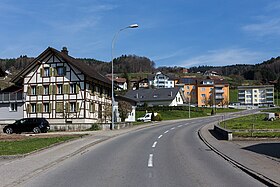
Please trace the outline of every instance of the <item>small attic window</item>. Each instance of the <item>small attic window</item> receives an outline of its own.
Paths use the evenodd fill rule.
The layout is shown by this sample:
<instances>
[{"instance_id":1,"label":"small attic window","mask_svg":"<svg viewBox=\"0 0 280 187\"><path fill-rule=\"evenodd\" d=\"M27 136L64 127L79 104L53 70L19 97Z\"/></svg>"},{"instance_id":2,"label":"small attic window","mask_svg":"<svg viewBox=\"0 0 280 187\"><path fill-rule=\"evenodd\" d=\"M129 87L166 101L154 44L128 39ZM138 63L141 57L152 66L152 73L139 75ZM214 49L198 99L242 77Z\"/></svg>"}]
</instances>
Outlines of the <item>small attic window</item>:
<instances>
[{"instance_id":1,"label":"small attic window","mask_svg":"<svg viewBox=\"0 0 280 187\"><path fill-rule=\"evenodd\" d=\"M155 94L153 97L156 98L159 96Z\"/></svg>"}]
</instances>

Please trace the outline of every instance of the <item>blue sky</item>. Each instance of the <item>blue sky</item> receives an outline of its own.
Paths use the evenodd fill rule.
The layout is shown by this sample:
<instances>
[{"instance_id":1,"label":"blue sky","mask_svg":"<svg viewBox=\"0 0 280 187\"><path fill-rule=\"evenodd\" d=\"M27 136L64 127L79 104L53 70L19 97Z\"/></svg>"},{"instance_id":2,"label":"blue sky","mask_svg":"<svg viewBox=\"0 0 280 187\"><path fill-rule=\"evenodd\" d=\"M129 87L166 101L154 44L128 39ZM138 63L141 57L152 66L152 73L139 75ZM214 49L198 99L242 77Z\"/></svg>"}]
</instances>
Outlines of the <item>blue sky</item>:
<instances>
[{"instance_id":1,"label":"blue sky","mask_svg":"<svg viewBox=\"0 0 280 187\"><path fill-rule=\"evenodd\" d=\"M115 57L125 54L133 54L150 58L158 66L178 66L189 67L201 65L216 65L221 66L235 64L256 64L274 57L280 56L280 1L276 0L174 0L61 0L50 0L46 1L38 0L0 0L0 7L0 58L12 58L24 55L36 57L49 46L60 50L63 46L67 46L71 56L78 57L93 58L108 62L111 58L111 43L116 32L120 29L134 23L140 24L138 29L127 29L121 32L115 44L114 53Z\"/></svg>"}]
</instances>

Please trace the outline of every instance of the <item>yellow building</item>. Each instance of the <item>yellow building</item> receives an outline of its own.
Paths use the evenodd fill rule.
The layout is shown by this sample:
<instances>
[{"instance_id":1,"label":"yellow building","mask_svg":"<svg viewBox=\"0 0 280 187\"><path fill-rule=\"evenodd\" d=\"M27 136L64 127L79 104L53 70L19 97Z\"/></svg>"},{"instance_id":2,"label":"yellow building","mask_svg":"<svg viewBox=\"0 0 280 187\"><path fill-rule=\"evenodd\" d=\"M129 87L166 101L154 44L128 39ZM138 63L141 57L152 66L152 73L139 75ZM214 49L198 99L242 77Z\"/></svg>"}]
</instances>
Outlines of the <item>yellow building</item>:
<instances>
[{"instance_id":1,"label":"yellow building","mask_svg":"<svg viewBox=\"0 0 280 187\"><path fill-rule=\"evenodd\" d=\"M223 80L218 79L212 80L214 79L205 79L185 78L181 78L176 85L177 86L181 87L182 90L187 101L188 102L193 105L201 107L213 106L213 105L217 106L224 107L228 106L229 102L229 84Z\"/></svg>"}]
</instances>

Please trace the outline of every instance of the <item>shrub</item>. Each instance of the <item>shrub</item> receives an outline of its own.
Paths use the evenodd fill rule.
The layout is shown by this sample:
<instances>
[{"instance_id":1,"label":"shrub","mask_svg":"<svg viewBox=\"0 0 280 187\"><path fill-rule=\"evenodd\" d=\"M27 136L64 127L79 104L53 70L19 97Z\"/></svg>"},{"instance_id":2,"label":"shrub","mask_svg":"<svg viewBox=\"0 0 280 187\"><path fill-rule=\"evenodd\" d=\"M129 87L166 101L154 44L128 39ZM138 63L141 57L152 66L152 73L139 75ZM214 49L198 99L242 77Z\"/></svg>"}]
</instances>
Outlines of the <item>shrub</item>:
<instances>
[{"instance_id":1,"label":"shrub","mask_svg":"<svg viewBox=\"0 0 280 187\"><path fill-rule=\"evenodd\" d=\"M90 129L87 130L96 131L101 129L99 125L95 123L93 124L92 125Z\"/></svg>"},{"instance_id":2,"label":"shrub","mask_svg":"<svg viewBox=\"0 0 280 187\"><path fill-rule=\"evenodd\" d=\"M155 116L154 117L154 121L162 121L162 117L159 113Z\"/></svg>"}]
</instances>

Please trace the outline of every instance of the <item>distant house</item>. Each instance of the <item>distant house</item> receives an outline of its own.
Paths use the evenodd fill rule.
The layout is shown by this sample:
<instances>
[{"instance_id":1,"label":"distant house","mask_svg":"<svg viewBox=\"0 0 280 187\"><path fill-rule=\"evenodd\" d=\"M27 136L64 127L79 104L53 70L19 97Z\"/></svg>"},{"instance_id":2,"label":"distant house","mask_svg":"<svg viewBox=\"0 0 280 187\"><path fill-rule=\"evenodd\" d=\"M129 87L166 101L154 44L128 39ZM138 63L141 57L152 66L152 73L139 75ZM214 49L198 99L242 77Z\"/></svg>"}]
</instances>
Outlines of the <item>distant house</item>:
<instances>
[{"instance_id":1,"label":"distant house","mask_svg":"<svg viewBox=\"0 0 280 187\"><path fill-rule=\"evenodd\" d=\"M138 87L139 89L144 88L149 88L149 80L146 78L139 80L138 83Z\"/></svg>"},{"instance_id":2,"label":"distant house","mask_svg":"<svg viewBox=\"0 0 280 187\"><path fill-rule=\"evenodd\" d=\"M174 78L172 76L163 74L162 72L157 72L156 74L148 75L149 84L151 87L158 88L173 88L175 83Z\"/></svg>"},{"instance_id":3,"label":"distant house","mask_svg":"<svg viewBox=\"0 0 280 187\"><path fill-rule=\"evenodd\" d=\"M124 101L129 103L132 107L132 111L130 112L128 116L125 120L125 122L134 122L136 119L136 106L137 102L133 99L122 96L115 96L115 102L114 106L115 110L114 108L116 118L115 121L117 122L121 122L121 118L119 116L119 109L118 104L120 101Z\"/></svg>"},{"instance_id":4,"label":"distant house","mask_svg":"<svg viewBox=\"0 0 280 187\"><path fill-rule=\"evenodd\" d=\"M220 76L218 75L220 74L215 71L205 71L204 76Z\"/></svg>"},{"instance_id":5,"label":"distant house","mask_svg":"<svg viewBox=\"0 0 280 187\"><path fill-rule=\"evenodd\" d=\"M114 79L114 83L116 86L118 91L119 90L127 90L127 82L125 81L128 81L124 78L118 77Z\"/></svg>"},{"instance_id":6,"label":"distant house","mask_svg":"<svg viewBox=\"0 0 280 187\"><path fill-rule=\"evenodd\" d=\"M67 48L65 47L60 51L50 47L49 47L36 58L23 70L11 80L17 86L21 87L21 91L16 93L22 93L24 102L23 107L19 109L22 110L22 117L46 117L51 124L63 123L88 124L99 122L107 122L111 119L105 116L105 109L111 106L111 81L97 72L94 68L81 61L69 56ZM14 101L10 100L10 104Z\"/></svg>"},{"instance_id":7,"label":"distant house","mask_svg":"<svg viewBox=\"0 0 280 187\"><path fill-rule=\"evenodd\" d=\"M128 91L125 96L136 101L137 101L137 105L140 106L144 105L145 103L149 106L175 106L182 105L184 101L184 96L180 89L181 88L160 88L156 89L148 89L130 90Z\"/></svg>"},{"instance_id":8,"label":"distant house","mask_svg":"<svg viewBox=\"0 0 280 187\"><path fill-rule=\"evenodd\" d=\"M22 87L17 86L13 85L0 91L0 119L2 124L15 122L14 121L15 119L19 119L23 117L23 109L25 101L25 96L22 90Z\"/></svg>"},{"instance_id":9,"label":"distant house","mask_svg":"<svg viewBox=\"0 0 280 187\"><path fill-rule=\"evenodd\" d=\"M114 76L114 88L116 88L116 90L126 90L128 89L127 80L125 78ZM111 74L107 74L106 76L110 81L112 80L112 76Z\"/></svg>"}]
</instances>

